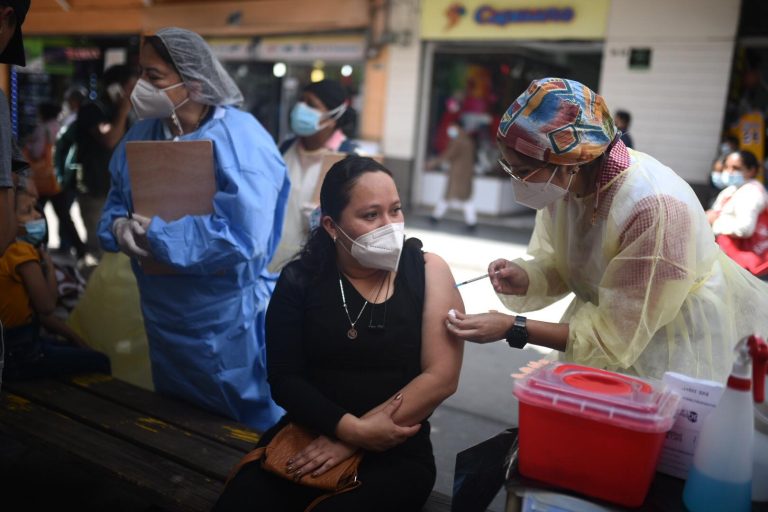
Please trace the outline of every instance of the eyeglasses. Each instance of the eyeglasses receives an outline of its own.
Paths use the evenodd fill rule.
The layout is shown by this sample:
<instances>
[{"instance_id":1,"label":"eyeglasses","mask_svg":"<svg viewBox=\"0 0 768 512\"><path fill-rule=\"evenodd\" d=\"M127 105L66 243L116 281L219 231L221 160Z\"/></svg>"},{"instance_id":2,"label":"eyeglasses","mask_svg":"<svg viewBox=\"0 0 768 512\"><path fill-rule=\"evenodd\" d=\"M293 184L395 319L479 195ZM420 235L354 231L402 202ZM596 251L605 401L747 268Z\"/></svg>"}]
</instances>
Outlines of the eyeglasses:
<instances>
[{"instance_id":1,"label":"eyeglasses","mask_svg":"<svg viewBox=\"0 0 768 512\"><path fill-rule=\"evenodd\" d=\"M525 181L529 178L534 174L543 169L547 166L546 164L538 168L529 170L519 171L516 172L507 162L502 159L498 159L498 162L504 171L513 179L519 181Z\"/></svg>"}]
</instances>

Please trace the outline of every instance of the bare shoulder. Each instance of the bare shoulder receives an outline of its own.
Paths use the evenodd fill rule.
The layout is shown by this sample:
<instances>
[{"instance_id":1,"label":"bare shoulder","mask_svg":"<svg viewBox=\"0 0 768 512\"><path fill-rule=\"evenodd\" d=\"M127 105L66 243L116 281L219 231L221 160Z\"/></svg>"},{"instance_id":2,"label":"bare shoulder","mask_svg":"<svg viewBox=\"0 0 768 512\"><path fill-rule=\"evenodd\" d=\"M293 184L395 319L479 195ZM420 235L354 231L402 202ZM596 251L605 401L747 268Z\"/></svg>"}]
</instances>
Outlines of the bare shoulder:
<instances>
[{"instance_id":1,"label":"bare shoulder","mask_svg":"<svg viewBox=\"0 0 768 512\"><path fill-rule=\"evenodd\" d=\"M446 261L442 257L435 253L431 252L424 252L424 257L426 268L435 270L443 268L448 270L448 265Z\"/></svg>"},{"instance_id":2,"label":"bare shoulder","mask_svg":"<svg viewBox=\"0 0 768 512\"><path fill-rule=\"evenodd\" d=\"M451 270L447 263L442 257L434 253L426 252L424 253L425 267L427 280L438 283L442 283L443 281L453 283L453 278Z\"/></svg>"}]
</instances>

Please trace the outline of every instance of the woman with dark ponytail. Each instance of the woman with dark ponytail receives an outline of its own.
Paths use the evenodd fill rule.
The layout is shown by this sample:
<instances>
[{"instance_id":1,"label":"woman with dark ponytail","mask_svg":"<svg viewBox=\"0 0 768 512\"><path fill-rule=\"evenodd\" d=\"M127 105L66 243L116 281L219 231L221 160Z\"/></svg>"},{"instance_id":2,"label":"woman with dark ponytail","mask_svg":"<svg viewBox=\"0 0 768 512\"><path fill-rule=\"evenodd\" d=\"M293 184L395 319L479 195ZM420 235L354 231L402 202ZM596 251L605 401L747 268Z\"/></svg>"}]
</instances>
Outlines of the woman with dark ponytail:
<instances>
[{"instance_id":1,"label":"woman with dark ponytail","mask_svg":"<svg viewBox=\"0 0 768 512\"><path fill-rule=\"evenodd\" d=\"M463 310L463 304L447 264L438 255L422 252L418 239L405 239L401 202L390 172L372 159L351 155L330 168L321 186L321 226L313 231L298 260L289 263L282 271L267 312L267 367L273 398L287 413L278 424L263 435L258 445L264 446L289 422L319 435L310 445L292 456L287 471L296 478L289 480L267 472L257 461L244 465L228 485L215 508L216 512L242 510L301 511L325 492L304 484L360 452L364 453L357 473L361 486L322 501L312 510L355 511L418 511L427 500L436 478L428 418L437 406L457 389L464 343L449 333L443 320L450 309Z\"/></svg>"}]
</instances>

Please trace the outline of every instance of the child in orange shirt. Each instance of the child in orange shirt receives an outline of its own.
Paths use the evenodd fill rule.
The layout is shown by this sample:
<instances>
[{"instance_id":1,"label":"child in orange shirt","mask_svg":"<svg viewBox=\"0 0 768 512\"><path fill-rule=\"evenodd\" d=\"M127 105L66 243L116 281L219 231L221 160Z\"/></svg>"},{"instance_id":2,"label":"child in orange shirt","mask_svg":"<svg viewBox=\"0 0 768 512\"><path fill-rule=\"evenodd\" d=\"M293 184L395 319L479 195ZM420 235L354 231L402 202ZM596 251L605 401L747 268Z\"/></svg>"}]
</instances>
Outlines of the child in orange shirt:
<instances>
[{"instance_id":1,"label":"child in orange shirt","mask_svg":"<svg viewBox=\"0 0 768 512\"><path fill-rule=\"evenodd\" d=\"M54 268L49 255L40 245L46 234L45 220L35 207L37 199L33 192L17 187L15 208L18 225L17 238L0 258L0 318L4 331L5 378L9 380L88 372L110 373L110 361L105 355L88 347L84 340L54 314L58 292ZM41 325L50 333L60 336L64 341L42 337L40 330Z\"/></svg>"}]
</instances>

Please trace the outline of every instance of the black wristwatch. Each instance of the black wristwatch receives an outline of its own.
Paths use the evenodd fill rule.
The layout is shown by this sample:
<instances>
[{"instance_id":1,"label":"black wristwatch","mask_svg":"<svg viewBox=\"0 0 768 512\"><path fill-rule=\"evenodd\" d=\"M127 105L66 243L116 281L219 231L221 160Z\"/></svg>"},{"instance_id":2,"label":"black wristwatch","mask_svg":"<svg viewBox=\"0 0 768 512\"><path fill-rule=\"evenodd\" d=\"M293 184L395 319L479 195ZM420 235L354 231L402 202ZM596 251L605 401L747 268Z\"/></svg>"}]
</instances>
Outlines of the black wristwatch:
<instances>
[{"instance_id":1,"label":"black wristwatch","mask_svg":"<svg viewBox=\"0 0 768 512\"><path fill-rule=\"evenodd\" d=\"M526 325L526 317L518 315L515 318L513 325L506 333L506 340L510 347L514 348L521 349L528 343L528 331Z\"/></svg>"}]
</instances>

